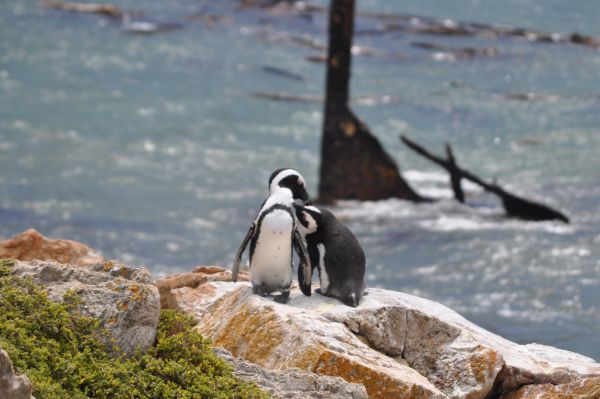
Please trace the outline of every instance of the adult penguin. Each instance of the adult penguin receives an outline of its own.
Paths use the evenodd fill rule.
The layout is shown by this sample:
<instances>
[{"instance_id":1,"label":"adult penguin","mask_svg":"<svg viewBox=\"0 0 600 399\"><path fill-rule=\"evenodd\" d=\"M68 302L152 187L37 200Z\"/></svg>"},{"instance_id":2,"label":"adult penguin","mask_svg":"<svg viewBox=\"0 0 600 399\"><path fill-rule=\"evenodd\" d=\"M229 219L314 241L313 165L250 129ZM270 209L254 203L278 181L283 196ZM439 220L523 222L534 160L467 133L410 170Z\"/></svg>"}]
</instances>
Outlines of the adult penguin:
<instances>
[{"instance_id":1,"label":"adult penguin","mask_svg":"<svg viewBox=\"0 0 600 399\"><path fill-rule=\"evenodd\" d=\"M317 267L320 281L320 290L316 291L324 295L337 298L347 305L354 307L358 306L363 295L365 287L365 254L353 233L328 210L311 205L307 206L295 205L296 214L299 224L299 229L306 241L307 248L312 266L309 273L305 273L308 269L298 269L298 278L302 291L306 296L311 294L312 269Z\"/></svg>"},{"instance_id":2,"label":"adult penguin","mask_svg":"<svg viewBox=\"0 0 600 399\"><path fill-rule=\"evenodd\" d=\"M250 242L249 256L251 280L254 293L263 296L279 291L282 295L276 296L274 300L281 303L288 303L293 268L292 261L293 248L297 251L301 264L300 268L305 268L304 274L310 273L311 265L303 237L298 230L294 210L295 201L300 204L310 201L305 182L299 172L293 169L278 169L271 174L269 181L269 190L270 194L264 202L256 218L253 222L236 255L232 272L232 280L236 282L241 259L246 247ZM308 288L302 287L303 291Z\"/></svg>"}]
</instances>

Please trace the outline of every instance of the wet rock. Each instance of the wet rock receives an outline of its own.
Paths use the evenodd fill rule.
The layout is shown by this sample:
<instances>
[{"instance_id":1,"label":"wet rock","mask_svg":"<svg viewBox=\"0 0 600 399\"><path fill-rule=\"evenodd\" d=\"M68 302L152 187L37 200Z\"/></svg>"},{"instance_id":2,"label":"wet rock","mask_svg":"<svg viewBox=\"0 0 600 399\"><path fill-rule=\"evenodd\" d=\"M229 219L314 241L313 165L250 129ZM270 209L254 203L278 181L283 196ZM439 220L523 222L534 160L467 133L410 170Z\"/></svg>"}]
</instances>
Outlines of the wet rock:
<instances>
[{"instance_id":1,"label":"wet rock","mask_svg":"<svg viewBox=\"0 0 600 399\"><path fill-rule=\"evenodd\" d=\"M81 301L79 308L82 314L99 319L101 323L110 333L107 344L112 340L126 355L133 355L139 350L143 352L154 343L160 310L160 300L158 289L150 283L151 279L149 273L144 269L131 268L110 261L86 267L56 263L51 261L38 261L24 262L18 261L12 267L12 274L31 277L35 283L45 286L50 299L60 302L68 291L77 294Z\"/></svg>"},{"instance_id":2,"label":"wet rock","mask_svg":"<svg viewBox=\"0 0 600 399\"><path fill-rule=\"evenodd\" d=\"M104 261L103 257L86 245L75 241L59 239L48 239L33 229L29 229L5 241L0 241L0 259L5 258L10 258L24 261L35 260L54 260L61 263L80 265L93 265Z\"/></svg>"},{"instance_id":3,"label":"wet rock","mask_svg":"<svg viewBox=\"0 0 600 399\"><path fill-rule=\"evenodd\" d=\"M358 308L351 308L334 299L316 295L305 297L294 287L288 306L252 294L249 283L205 280L194 287L174 285L168 292L171 304L195 316L199 321L197 329L217 346L222 346L237 356L272 370L283 370L294 367L324 375L339 376L350 382L363 384L371 398L403 397L408 398L480 398L524 394L523 388L542 390L560 386L568 393L583 384L592 393L596 378L600 377L600 365L587 357L543 345L518 345L478 327L443 305L421 298L388 290L371 289ZM221 277L229 276L229 272L223 270Z\"/></svg>"},{"instance_id":4,"label":"wet rock","mask_svg":"<svg viewBox=\"0 0 600 399\"><path fill-rule=\"evenodd\" d=\"M284 398L289 399L304 399L308 398L323 399L367 399L368 395L363 385L349 383L338 377L322 376L298 369L290 369L283 371L275 371L267 370L255 364L234 357L227 351L221 348L216 348L215 353L234 367L234 375L241 379L253 382L270 393L274 399Z\"/></svg>"},{"instance_id":5,"label":"wet rock","mask_svg":"<svg viewBox=\"0 0 600 399\"><path fill-rule=\"evenodd\" d=\"M12 362L7 354L4 350L0 349L0 398L5 399L34 399L32 395L32 386L28 378L24 375L17 375L13 368Z\"/></svg>"}]
</instances>

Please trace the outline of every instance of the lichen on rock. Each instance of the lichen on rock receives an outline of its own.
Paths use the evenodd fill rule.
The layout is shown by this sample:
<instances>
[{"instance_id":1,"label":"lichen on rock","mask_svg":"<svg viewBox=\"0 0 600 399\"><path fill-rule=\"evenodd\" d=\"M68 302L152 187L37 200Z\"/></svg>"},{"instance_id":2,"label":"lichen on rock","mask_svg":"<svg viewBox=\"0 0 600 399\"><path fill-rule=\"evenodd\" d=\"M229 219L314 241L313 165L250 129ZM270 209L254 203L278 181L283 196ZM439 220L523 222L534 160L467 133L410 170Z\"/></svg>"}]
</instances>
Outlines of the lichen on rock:
<instances>
[{"instance_id":1,"label":"lichen on rock","mask_svg":"<svg viewBox=\"0 0 600 399\"><path fill-rule=\"evenodd\" d=\"M169 277L158 281L171 305L192 315L198 320L197 329L233 354L272 370L282 370L295 367L325 375L338 376L348 381L365 385L370 398L462 398L471 399L514 397L530 398L533 391L540 397L553 397L558 386L565 392L587 392L582 398L594 398L596 378L600 377L600 364L582 355L537 344L520 345L502 338L471 323L452 310L436 302L401 293L373 288L357 308L347 307L335 299L316 295L306 297L293 288L289 305L282 305L253 294L248 283L233 283L224 278L229 275L225 269L220 273L212 268L210 274L218 274L220 278L210 278L201 271L194 273L194 286L178 284Z\"/></svg>"},{"instance_id":2,"label":"lichen on rock","mask_svg":"<svg viewBox=\"0 0 600 399\"><path fill-rule=\"evenodd\" d=\"M31 278L34 283L44 286L49 298L55 301L62 301L65 294L69 293L76 295L81 303L79 308L83 315L99 319L101 326L110 332L106 343L108 347L114 344L128 355L146 351L154 342L160 309L160 300L157 288L148 282L152 280L146 269L130 268L115 262L107 262L85 266L66 265L51 261L33 261L29 262L15 261L10 271L13 275Z\"/></svg>"}]
</instances>

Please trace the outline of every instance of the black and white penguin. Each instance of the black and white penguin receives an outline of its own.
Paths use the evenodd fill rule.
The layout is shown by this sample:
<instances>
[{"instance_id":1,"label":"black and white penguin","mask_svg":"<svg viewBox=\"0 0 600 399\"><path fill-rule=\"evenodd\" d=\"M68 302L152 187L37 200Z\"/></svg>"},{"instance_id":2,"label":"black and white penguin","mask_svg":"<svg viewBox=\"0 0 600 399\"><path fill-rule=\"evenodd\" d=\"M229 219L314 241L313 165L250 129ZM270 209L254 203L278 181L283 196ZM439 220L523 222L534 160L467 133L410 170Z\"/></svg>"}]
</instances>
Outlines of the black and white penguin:
<instances>
[{"instance_id":1,"label":"black and white penguin","mask_svg":"<svg viewBox=\"0 0 600 399\"><path fill-rule=\"evenodd\" d=\"M320 293L326 296L335 297L347 305L354 307L358 306L363 295L365 287L365 257L364 252L354 234L328 210L311 206L304 206L296 204L295 209L300 231L306 240L307 248L312 266L308 275L304 270L298 269L298 278L302 292L306 295L310 295L311 291L310 282L312 278L312 269L317 267L320 281Z\"/></svg>"},{"instance_id":2,"label":"black and white penguin","mask_svg":"<svg viewBox=\"0 0 600 399\"><path fill-rule=\"evenodd\" d=\"M271 174L269 181L269 188L270 194L264 202L256 218L253 222L236 255L232 272L232 280L236 281L242 255L249 241L250 243L249 255L251 279L254 293L263 296L278 291L282 294L274 299L278 302L287 304L293 269L292 260L293 247L297 252L302 266L305 269L304 274L308 274L311 269L310 261L303 237L298 230L294 208L294 203L303 204L310 199L303 177L295 169L279 169Z\"/></svg>"}]
</instances>

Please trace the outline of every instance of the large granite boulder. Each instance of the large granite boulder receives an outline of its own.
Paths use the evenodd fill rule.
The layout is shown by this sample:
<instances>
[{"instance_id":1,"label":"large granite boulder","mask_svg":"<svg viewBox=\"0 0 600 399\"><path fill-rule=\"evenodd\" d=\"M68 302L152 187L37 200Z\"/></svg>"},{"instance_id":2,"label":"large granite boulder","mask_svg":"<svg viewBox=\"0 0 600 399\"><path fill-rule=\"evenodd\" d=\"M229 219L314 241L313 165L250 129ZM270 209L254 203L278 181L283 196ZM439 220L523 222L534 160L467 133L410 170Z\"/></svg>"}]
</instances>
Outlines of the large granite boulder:
<instances>
[{"instance_id":1,"label":"large granite boulder","mask_svg":"<svg viewBox=\"0 0 600 399\"><path fill-rule=\"evenodd\" d=\"M154 342L160 311L160 297L157 289L151 282L151 277L145 269L131 268L111 261L85 266L68 265L49 261L16 261L11 268L12 273L19 276L30 276L35 283L43 285L48 293L50 300L61 301L67 292L74 292L81 300L79 307L82 314L99 319L102 325L110 332L110 336L106 337L108 344L111 340L124 352L128 355L147 350Z\"/></svg>"},{"instance_id":2,"label":"large granite boulder","mask_svg":"<svg viewBox=\"0 0 600 399\"><path fill-rule=\"evenodd\" d=\"M156 282L168 299L168 304L195 316L198 321L197 329L217 346L222 346L237 356L272 370L284 370L294 367L320 374L343 377L346 381L365 385L370 398L498 398L569 397L570 392L582 398L595 398L600 386L600 364L585 356L537 344L519 345L480 328L445 306L422 298L387 290L371 289L358 308L350 308L334 299L315 294L311 297L304 297L297 288L293 288L290 303L286 306L253 294L248 282L231 283L227 270L211 267L197 269L193 272L165 278Z\"/></svg>"},{"instance_id":3,"label":"large granite boulder","mask_svg":"<svg viewBox=\"0 0 600 399\"><path fill-rule=\"evenodd\" d=\"M13 368L12 362L7 354L4 350L0 349L0 398L5 399L34 399L32 395L32 386L28 378L24 375L17 375Z\"/></svg>"},{"instance_id":4,"label":"large granite boulder","mask_svg":"<svg viewBox=\"0 0 600 399\"><path fill-rule=\"evenodd\" d=\"M29 229L5 241L0 241L0 259L5 258L15 259L24 261L35 260L54 260L61 263L80 265L90 265L103 262L103 257L98 254L91 248L84 244L75 241L59 239L48 239L33 229Z\"/></svg>"},{"instance_id":5,"label":"large granite boulder","mask_svg":"<svg viewBox=\"0 0 600 399\"><path fill-rule=\"evenodd\" d=\"M305 399L309 398L320 399L367 399L368 395L363 385L349 383L338 377L323 376L298 369L288 369L284 371L274 371L265 369L257 365L232 356L228 351L222 348L215 348L215 353L233 366L235 376L243 380L251 381L270 393L273 399Z\"/></svg>"}]
</instances>

